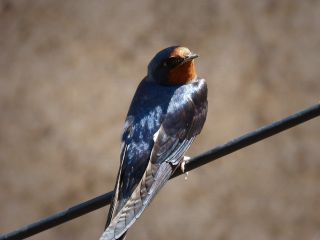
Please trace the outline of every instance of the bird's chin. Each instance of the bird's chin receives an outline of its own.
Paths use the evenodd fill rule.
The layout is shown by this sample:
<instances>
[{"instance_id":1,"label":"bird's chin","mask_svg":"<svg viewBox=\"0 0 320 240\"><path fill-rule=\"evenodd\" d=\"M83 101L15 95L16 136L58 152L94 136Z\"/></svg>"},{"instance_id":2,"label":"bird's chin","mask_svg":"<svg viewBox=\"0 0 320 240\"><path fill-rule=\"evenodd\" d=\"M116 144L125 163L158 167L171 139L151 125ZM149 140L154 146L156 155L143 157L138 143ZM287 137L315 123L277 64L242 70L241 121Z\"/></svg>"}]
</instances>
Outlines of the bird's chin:
<instances>
[{"instance_id":1,"label":"bird's chin","mask_svg":"<svg viewBox=\"0 0 320 240\"><path fill-rule=\"evenodd\" d=\"M168 81L169 85L180 85L189 83L196 78L196 74L194 62L192 59L189 61L188 61L181 65L171 70L168 75Z\"/></svg>"}]
</instances>

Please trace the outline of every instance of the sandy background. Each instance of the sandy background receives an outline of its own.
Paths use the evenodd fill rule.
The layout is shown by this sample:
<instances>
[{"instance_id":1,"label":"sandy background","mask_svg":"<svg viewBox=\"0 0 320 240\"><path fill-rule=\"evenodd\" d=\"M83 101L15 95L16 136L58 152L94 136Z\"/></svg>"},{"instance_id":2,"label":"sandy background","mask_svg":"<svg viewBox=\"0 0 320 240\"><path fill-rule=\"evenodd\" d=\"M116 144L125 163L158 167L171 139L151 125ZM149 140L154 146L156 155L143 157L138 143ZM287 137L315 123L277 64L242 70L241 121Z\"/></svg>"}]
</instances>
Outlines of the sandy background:
<instances>
[{"instance_id":1,"label":"sandy background","mask_svg":"<svg viewBox=\"0 0 320 240\"><path fill-rule=\"evenodd\" d=\"M185 45L200 55L197 65L199 75L207 79L209 90L209 110L205 128L188 154L195 155L237 136L314 104L320 99L320 0L226 1L156 1L75 1L39 0L17 1L1 0L0 6L0 232L7 232L112 189L119 164L120 135L127 110L136 87L145 74L147 64L156 52L165 47L177 44ZM320 239L320 121L316 119L305 124L191 172L187 181L182 177L169 183L129 232L128 239L215 239L223 240L254 239L258 240L277 239ZM30 238L33 239L98 239L105 223L107 209L105 208Z\"/></svg>"}]
</instances>

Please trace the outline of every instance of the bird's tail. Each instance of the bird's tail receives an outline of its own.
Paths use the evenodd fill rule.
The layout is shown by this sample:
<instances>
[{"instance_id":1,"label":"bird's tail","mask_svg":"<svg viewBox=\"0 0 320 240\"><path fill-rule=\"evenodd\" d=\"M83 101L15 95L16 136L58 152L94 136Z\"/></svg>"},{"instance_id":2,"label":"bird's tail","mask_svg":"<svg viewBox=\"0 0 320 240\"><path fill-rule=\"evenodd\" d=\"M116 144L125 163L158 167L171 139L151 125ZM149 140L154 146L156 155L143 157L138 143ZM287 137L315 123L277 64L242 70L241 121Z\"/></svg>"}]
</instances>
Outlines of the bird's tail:
<instances>
[{"instance_id":1,"label":"bird's tail","mask_svg":"<svg viewBox=\"0 0 320 240\"><path fill-rule=\"evenodd\" d=\"M127 232L127 231L123 233L117 240L125 240Z\"/></svg>"},{"instance_id":2,"label":"bird's tail","mask_svg":"<svg viewBox=\"0 0 320 240\"><path fill-rule=\"evenodd\" d=\"M101 237L100 240L109 240L124 239L128 229L142 213L146 207L147 207L158 192L168 180L176 168L178 166L174 166L167 162L160 164L155 164L149 163L143 177L130 197L125 204L121 209L115 211L116 206L114 201L111 206L111 216L107 223L108 225Z\"/></svg>"}]
</instances>

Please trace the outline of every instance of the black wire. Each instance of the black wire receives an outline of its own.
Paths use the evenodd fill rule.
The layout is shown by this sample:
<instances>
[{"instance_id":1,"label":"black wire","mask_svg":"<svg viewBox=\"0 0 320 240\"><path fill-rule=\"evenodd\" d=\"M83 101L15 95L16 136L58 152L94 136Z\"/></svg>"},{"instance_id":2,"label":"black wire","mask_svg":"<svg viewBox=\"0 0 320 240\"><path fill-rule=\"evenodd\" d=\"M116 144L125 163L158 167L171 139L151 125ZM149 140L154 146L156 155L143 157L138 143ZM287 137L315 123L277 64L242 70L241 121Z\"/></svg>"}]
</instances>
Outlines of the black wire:
<instances>
[{"instance_id":1,"label":"black wire","mask_svg":"<svg viewBox=\"0 0 320 240\"><path fill-rule=\"evenodd\" d=\"M320 104L317 104L281 120L234 139L226 143L193 158L188 161L185 166L185 171L190 171L201 166L240 149L286 130L320 115ZM112 200L113 192L109 192L82 203L79 204L65 210L57 213L26 226L6 234L0 235L0 240L12 240L23 239L31 236L61 224L78 217L100 208L109 204ZM175 172L172 178L182 174L181 170L178 167L178 171Z\"/></svg>"}]
</instances>

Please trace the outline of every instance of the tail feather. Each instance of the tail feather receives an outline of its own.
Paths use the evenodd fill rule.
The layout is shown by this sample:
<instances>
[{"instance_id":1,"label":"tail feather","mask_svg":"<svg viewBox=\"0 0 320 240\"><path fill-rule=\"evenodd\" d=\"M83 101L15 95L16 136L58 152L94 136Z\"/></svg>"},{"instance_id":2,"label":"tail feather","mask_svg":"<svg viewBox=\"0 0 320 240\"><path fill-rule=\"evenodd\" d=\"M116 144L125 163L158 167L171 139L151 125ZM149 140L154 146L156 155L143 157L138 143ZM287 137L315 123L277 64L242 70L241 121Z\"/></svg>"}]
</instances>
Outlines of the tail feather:
<instances>
[{"instance_id":1,"label":"tail feather","mask_svg":"<svg viewBox=\"0 0 320 240\"><path fill-rule=\"evenodd\" d=\"M163 162L162 164L155 164L149 163L142 179L136 188L131 196L123 207L109 220L109 224L100 239L101 240L109 240L124 239L126 232L128 229L142 213L146 207L147 207L158 192L164 185L168 180L172 174L176 167L167 162ZM113 213L115 210L113 208Z\"/></svg>"},{"instance_id":2,"label":"tail feather","mask_svg":"<svg viewBox=\"0 0 320 240\"><path fill-rule=\"evenodd\" d=\"M114 194L113 199L110 206L108 214L106 223L105 228L106 229L110 223L115 213L116 207L117 209L118 200L118 196L120 181L120 176L123 162L121 160L121 162L117 176L116 186L115 186L114 190Z\"/></svg>"}]
</instances>

